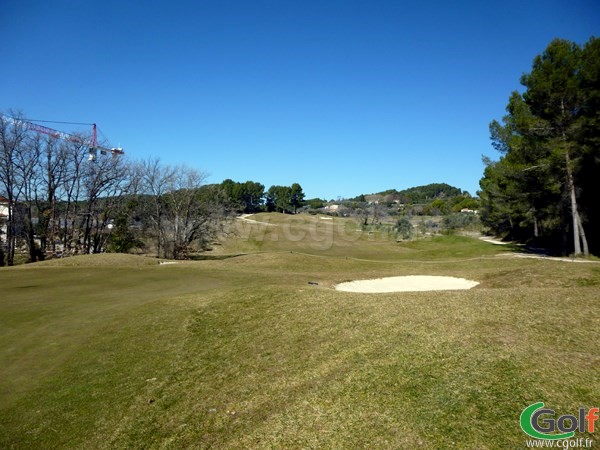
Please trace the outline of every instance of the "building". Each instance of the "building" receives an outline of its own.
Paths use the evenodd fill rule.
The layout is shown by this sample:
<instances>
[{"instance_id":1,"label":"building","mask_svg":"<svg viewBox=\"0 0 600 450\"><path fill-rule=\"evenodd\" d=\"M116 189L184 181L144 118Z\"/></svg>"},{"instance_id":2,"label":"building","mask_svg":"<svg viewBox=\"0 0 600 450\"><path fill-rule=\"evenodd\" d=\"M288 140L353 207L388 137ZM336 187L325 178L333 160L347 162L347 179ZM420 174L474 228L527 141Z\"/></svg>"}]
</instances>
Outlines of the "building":
<instances>
[{"instance_id":1,"label":"building","mask_svg":"<svg viewBox=\"0 0 600 450\"><path fill-rule=\"evenodd\" d=\"M10 203L8 199L0 195L0 245L5 242L5 238L7 231L7 225L9 213L9 207Z\"/></svg>"}]
</instances>

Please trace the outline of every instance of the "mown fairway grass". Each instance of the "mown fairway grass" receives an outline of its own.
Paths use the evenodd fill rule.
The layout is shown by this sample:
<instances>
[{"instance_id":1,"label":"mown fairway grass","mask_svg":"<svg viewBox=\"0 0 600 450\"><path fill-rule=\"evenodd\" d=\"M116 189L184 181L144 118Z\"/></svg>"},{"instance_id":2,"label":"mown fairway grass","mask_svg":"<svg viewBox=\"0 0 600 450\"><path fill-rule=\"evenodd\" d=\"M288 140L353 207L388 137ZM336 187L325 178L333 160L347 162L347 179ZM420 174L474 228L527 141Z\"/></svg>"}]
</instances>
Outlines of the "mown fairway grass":
<instances>
[{"instance_id":1,"label":"mown fairway grass","mask_svg":"<svg viewBox=\"0 0 600 450\"><path fill-rule=\"evenodd\" d=\"M96 255L0 270L0 448L474 448L524 448L526 439L518 424L519 415L526 406L541 400L560 415L600 405L600 264L584 264L495 256L508 248L461 237L445 237L406 243L364 233L351 238L335 224L310 224L319 218L258 215L278 225L241 230L237 239L223 243L221 254L261 247L259 252L229 258L159 266L155 259L121 255ZM480 285L469 291L381 294L355 294L334 291L331 287L340 281L407 274L452 275L480 281ZM600 431L593 434L576 434L600 444ZM320 239L332 228L330 249ZM347 231L354 225L338 220Z\"/></svg>"}]
</instances>

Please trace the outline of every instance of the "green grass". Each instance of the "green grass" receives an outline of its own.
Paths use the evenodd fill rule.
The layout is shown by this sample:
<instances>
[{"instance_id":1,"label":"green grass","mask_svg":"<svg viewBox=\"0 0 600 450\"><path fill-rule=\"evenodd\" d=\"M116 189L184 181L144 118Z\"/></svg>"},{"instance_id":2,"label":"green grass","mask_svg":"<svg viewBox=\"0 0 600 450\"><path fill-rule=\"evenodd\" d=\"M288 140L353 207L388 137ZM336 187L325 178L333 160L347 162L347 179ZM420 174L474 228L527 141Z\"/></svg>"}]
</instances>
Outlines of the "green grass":
<instances>
[{"instance_id":1,"label":"green grass","mask_svg":"<svg viewBox=\"0 0 600 450\"><path fill-rule=\"evenodd\" d=\"M260 252L161 266L153 259L123 255L94 255L0 270L0 448L510 448L524 448L526 437L517 425L521 410L539 400L560 414L575 413L579 407L599 406L600 264L584 264L494 256L508 249L456 235L399 244L387 237L362 234L351 242L333 227L331 248L317 249L319 233L310 234L313 217L263 216L279 226L248 233L264 245ZM469 291L381 294L356 294L333 291L331 286L345 280L406 274L454 275L480 281L480 285ZM223 243L220 255L251 250L252 243L243 236ZM579 435L600 444L600 433Z\"/></svg>"}]
</instances>

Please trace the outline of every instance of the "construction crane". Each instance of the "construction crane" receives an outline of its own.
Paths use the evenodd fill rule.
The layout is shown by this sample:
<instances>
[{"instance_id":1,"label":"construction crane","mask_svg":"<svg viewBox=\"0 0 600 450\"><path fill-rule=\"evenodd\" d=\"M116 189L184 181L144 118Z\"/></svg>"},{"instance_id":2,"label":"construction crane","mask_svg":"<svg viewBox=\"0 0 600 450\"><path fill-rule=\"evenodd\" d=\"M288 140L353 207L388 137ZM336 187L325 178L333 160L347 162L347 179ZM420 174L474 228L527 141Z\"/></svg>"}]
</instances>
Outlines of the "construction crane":
<instances>
[{"instance_id":1,"label":"construction crane","mask_svg":"<svg viewBox=\"0 0 600 450\"><path fill-rule=\"evenodd\" d=\"M21 124L25 129L40 133L45 134L57 139L61 139L77 143L88 147L88 161L95 161L99 150L101 155L105 155L110 154L115 157L124 154L123 148L117 147L107 148L98 144L97 135L97 125L93 123L59 122L55 121L47 121L37 120L37 122L92 126L92 131L91 136L88 140L81 137L44 126L25 119L19 119L3 115L1 115L2 118L14 124Z\"/></svg>"}]
</instances>

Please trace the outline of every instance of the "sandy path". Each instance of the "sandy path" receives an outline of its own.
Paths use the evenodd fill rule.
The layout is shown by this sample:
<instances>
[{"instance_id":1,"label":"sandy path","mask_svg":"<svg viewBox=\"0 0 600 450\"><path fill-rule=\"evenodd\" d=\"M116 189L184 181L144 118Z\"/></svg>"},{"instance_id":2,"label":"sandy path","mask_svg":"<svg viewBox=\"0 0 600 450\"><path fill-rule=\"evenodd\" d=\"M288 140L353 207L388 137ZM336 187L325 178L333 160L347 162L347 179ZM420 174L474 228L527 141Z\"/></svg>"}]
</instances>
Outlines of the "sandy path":
<instances>
[{"instance_id":1,"label":"sandy path","mask_svg":"<svg viewBox=\"0 0 600 450\"><path fill-rule=\"evenodd\" d=\"M261 222L251 219L247 218L249 217L253 215L254 214L243 214L236 218L238 219L245 222L262 225L267 226L272 226L270 227L278 226L277 224L273 224L266 222Z\"/></svg>"},{"instance_id":2,"label":"sandy path","mask_svg":"<svg viewBox=\"0 0 600 450\"><path fill-rule=\"evenodd\" d=\"M495 255L498 257L505 257L522 258L537 259L541 259L549 261L558 261L576 263L586 263L599 264L600 262L592 260L563 257L557 257L542 255L535 254L517 253L503 253Z\"/></svg>"}]
</instances>

